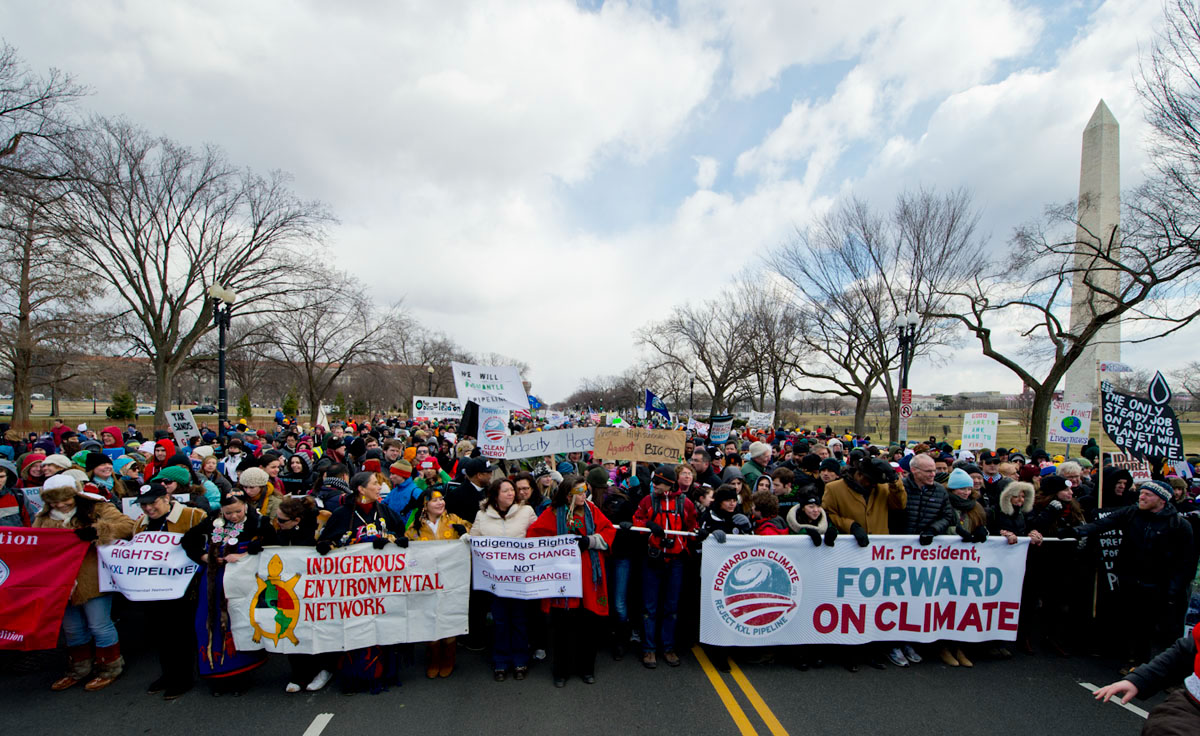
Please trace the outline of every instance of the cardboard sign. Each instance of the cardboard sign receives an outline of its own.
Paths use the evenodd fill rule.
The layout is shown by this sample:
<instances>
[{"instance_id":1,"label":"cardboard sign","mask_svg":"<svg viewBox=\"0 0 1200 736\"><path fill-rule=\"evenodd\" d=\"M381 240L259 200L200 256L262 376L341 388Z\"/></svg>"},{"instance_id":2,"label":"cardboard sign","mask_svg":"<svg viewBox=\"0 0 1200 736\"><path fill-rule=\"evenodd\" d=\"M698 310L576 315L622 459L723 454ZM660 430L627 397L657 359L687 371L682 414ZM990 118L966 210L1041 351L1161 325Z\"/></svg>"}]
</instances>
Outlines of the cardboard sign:
<instances>
[{"instance_id":1,"label":"cardboard sign","mask_svg":"<svg viewBox=\"0 0 1200 736\"><path fill-rule=\"evenodd\" d=\"M411 417L415 420L432 420L457 419L463 415L463 403L456 398L419 396L414 396L413 400Z\"/></svg>"},{"instance_id":2,"label":"cardboard sign","mask_svg":"<svg viewBox=\"0 0 1200 736\"><path fill-rule=\"evenodd\" d=\"M1143 399L1117 390L1107 381L1101 381L1102 418L1105 432L1116 445L1129 455L1140 460L1147 460L1163 457L1175 461L1184 459L1182 437L1178 419L1169 404L1172 394L1162 373L1157 372L1147 388L1147 397Z\"/></svg>"},{"instance_id":3,"label":"cardboard sign","mask_svg":"<svg viewBox=\"0 0 1200 736\"><path fill-rule=\"evenodd\" d=\"M961 449L970 450L995 449L997 440L999 417L997 412L973 412L964 414Z\"/></svg>"},{"instance_id":4,"label":"cardboard sign","mask_svg":"<svg viewBox=\"0 0 1200 736\"><path fill-rule=\"evenodd\" d=\"M190 410L166 411L167 420L175 439L177 446L183 448L188 448L190 438L200 438L201 434Z\"/></svg>"},{"instance_id":5,"label":"cardboard sign","mask_svg":"<svg viewBox=\"0 0 1200 736\"><path fill-rule=\"evenodd\" d=\"M472 549L472 589L487 591L502 598L533 599L562 597L571 598L582 598L581 555L577 535L561 535L549 537L523 538L489 537L470 537Z\"/></svg>"},{"instance_id":6,"label":"cardboard sign","mask_svg":"<svg viewBox=\"0 0 1200 736\"><path fill-rule=\"evenodd\" d=\"M469 400L473 400L481 407L529 410L528 395L525 390L522 379L517 368L513 366L486 366L452 362L451 366L458 398L464 404Z\"/></svg>"},{"instance_id":7,"label":"cardboard sign","mask_svg":"<svg viewBox=\"0 0 1200 736\"><path fill-rule=\"evenodd\" d=\"M1152 473L1150 465L1148 461L1142 460L1123 453L1112 453L1106 463L1108 465L1126 470L1130 473L1135 483L1152 480Z\"/></svg>"},{"instance_id":8,"label":"cardboard sign","mask_svg":"<svg viewBox=\"0 0 1200 736\"><path fill-rule=\"evenodd\" d=\"M663 430L603 427L597 427L595 433L593 456L600 459L657 463L677 463L682 462L685 447L685 433L672 430Z\"/></svg>"},{"instance_id":9,"label":"cardboard sign","mask_svg":"<svg viewBox=\"0 0 1200 736\"><path fill-rule=\"evenodd\" d=\"M1053 401L1048 425L1047 438L1047 443L1086 444L1089 437L1091 417L1094 406L1089 402L1079 402Z\"/></svg>"}]
</instances>

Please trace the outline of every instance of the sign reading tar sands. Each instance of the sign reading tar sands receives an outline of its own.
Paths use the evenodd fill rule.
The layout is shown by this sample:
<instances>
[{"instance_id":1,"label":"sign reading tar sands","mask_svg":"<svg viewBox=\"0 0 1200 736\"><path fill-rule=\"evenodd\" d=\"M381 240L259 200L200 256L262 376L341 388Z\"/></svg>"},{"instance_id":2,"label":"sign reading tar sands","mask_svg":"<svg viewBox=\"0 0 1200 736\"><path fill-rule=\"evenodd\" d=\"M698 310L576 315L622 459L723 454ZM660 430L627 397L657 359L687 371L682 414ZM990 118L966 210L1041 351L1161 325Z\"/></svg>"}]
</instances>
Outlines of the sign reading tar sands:
<instances>
[{"instance_id":1,"label":"sign reading tar sands","mask_svg":"<svg viewBox=\"0 0 1200 736\"><path fill-rule=\"evenodd\" d=\"M1147 388L1147 397L1143 398L1115 390L1108 381L1101 382L1102 412L1104 431L1115 444L1130 456L1140 460L1150 460L1164 457L1171 460L1180 460L1184 458L1180 426L1177 417L1169 404L1172 396L1170 388L1161 373L1157 372Z\"/></svg>"}]
</instances>

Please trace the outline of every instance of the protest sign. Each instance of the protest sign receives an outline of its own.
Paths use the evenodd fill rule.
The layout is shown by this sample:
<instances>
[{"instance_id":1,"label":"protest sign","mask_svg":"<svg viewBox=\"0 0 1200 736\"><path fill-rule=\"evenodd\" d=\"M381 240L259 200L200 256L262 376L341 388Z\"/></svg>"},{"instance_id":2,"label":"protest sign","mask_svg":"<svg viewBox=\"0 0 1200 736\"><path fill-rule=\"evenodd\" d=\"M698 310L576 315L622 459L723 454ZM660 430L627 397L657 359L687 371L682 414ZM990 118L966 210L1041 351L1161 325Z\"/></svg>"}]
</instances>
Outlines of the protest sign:
<instances>
[{"instance_id":1,"label":"protest sign","mask_svg":"<svg viewBox=\"0 0 1200 736\"><path fill-rule=\"evenodd\" d=\"M1157 372L1147 388L1147 398L1143 399L1117 390L1107 381L1101 381L1102 418L1104 431L1117 446L1134 458L1145 460L1164 457L1170 460L1180 460L1184 458L1181 432L1178 420L1170 405L1171 391L1161 373Z\"/></svg>"},{"instance_id":2,"label":"protest sign","mask_svg":"<svg viewBox=\"0 0 1200 736\"><path fill-rule=\"evenodd\" d=\"M817 644L855 644L876 641L1015 641L1029 539L1021 538L1014 546L997 537L984 543L964 543L956 537L937 537L931 545L921 546L915 536L874 535L866 548L842 537L834 547L816 547L803 537L729 536L724 545L707 539L702 552L701 642L729 646Z\"/></svg>"},{"instance_id":3,"label":"protest sign","mask_svg":"<svg viewBox=\"0 0 1200 736\"><path fill-rule=\"evenodd\" d=\"M367 543L336 549L323 556L310 547L266 547L261 554L249 556L226 566L224 585L233 638L238 650L266 649L273 652L310 654L347 651L370 646L435 640L466 634L470 573L470 550L462 540L421 542L404 549L391 545L376 551Z\"/></svg>"},{"instance_id":4,"label":"protest sign","mask_svg":"<svg viewBox=\"0 0 1200 736\"><path fill-rule=\"evenodd\" d=\"M1093 405L1089 402L1052 401L1047 436L1047 443L1086 444L1089 436Z\"/></svg>"},{"instance_id":5,"label":"protest sign","mask_svg":"<svg viewBox=\"0 0 1200 736\"><path fill-rule=\"evenodd\" d=\"M732 415L721 415L710 417L710 427L709 438L712 443L720 444L728 440L732 430L732 425L733 419Z\"/></svg>"},{"instance_id":6,"label":"protest sign","mask_svg":"<svg viewBox=\"0 0 1200 736\"><path fill-rule=\"evenodd\" d=\"M547 426L554 427L570 422L570 417L562 412L554 411L549 411L546 416L547 422Z\"/></svg>"},{"instance_id":7,"label":"protest sign","mask_svg":"<svg viewBox=\"0 0 1200 736\"><path fill-rule=\"evenodd\" d=\"M964 414L961 449L968 450L995 449L998 431L999 415L995 412L972 412Z\"/></svg>"},{"instance_id":8,"label":"protest sign","mask_svg":"<svg viewBox=\"0 0 1200 736\"><path fill-rule=\"evenodd\" d=\"M180 545L181 533L147 531L136 534L132 540L118 540L111 544L97 546L99 570L99 588L101 592L118 592L133 601L174 600L184 595L191 580L199 566L187 557Z\"/></svg>"},{"instance_id":9,"label":"protest sign","mask_svg":"<svg viewBox=\"0 0 1200 736\"><path fill-rule=\"evenodd\" d=\"M509 433L508 422L509 409L490 406L479 406L479 428L478 445L482 456L490 458L504 458L507 451L507 441Z\"/></svg>"},{"instance_id":10,"label":"protest sign","mask_svg":"<svg viewBox=\"0 0 1200 736\"><path fill-rule=\"evenodd\" d=\"M750 411L747 423L747 427L766 428L774 427L775 412L766 412Z\"/></svg>"},{"instance_id":11,"label":"protest sign","mask_svg":"<svg viewBox=\"0 0 1200 736\"><path fill-rule=\"evenodd\" d=\"M521 377L517 368L512 366L484 366L453 362L451 366L458 399L464 404L469 400L473 400L482 407L529 410L528 397Z\"/></svg>"},{"instance_id":12,"label":"protest sign","mask_svg":"<svg viewBox=\"0 0 1200 736\"><path fill-rule=\"evenodd\" d=\"M533 599L560 597L582 597L581 560L577 535L561 535L559 536L530 538L470 537L472 552L472 584L474 589L487 591L502 598Z\"/></svg>"},{"instance_id":13,"label":"protest sign","mask_svg":"<svg viewBox=\"0 0 1200 736\"><path fill-rule=\"evenodd\" d=\"M694 418L690 418L687 424L687 429L695 432L696 435L700 437L707 437L710 429L708 424L696 421Z\"/></svg>"},{"instance_id":14,"label":"protest sign","mask_svg":"<svg viewBox=\"0 0 1200 736\"><path fill-rule=\"evenodd\" d=\"M21 489L31 514L35 515L43 510L45 504L41 497L41 493L42 489L39 485L38 487L29 487Z\"/></svg>"},{"instance_id":15,"label":"protest sign","mask_svg":"<svg viewBox=\"0 0 1200 736\"><path fill-rule=\"evenodd\" d=\"M595 428L572 428L508 436L505 458L516 459L574 452L588 452L593 450L594 444Z\"/></svg>"},{"instance_id":16,"label":"protest sign","mask_svg":"<svg viewBox=\"0 0 1200 736\"><path fill-rule=\"evenodd\" d=\"M658 463L678 463L682 461L685 444L685 433L672 430L663 430L605 427L595 428L595 437L593 454L596 459L606 459Z\"/></svg>"},{"instance_id":17,"label":"protest sign","mask_svg":"<svg viewBox=\"0 0 1200 736\"><path fill-rule=\"evenodd\" d=\"M53 649L57 646L62 617L89 544L82 542L71 529L13 528L0 529L0 649L29 651L43 649Z\"/></svg>"},{"instance_id":18,"label":"protest sign","mask_svg":"<svg viewBox=\"0 0 1200 736\"><path fill-rule=\"evenodd\" d=\"M198 427L190 410L166 411L167 420L173 434L178 447L185 448L189 445L189 438L201 438Z\"/></svg>"},{"instance_id":19,"label":"protest sign","mask_svg":"<svg viewBox=\"0 0 1200 736\"><path fill-rule=\"evenodd\" d=\"M1106 465L1126 470L1130 473L1135 484L1152 479L1152 473L1150 465L1148 461L1139 459L1124 453L1110 453L1105 463Z\"/></svg>"},{"instance_id":20,"label":"protest sign","mask_svg":"<svg viewBox=\"0 0 1200 736\"><path fill-rule=\"evenodd\" d=\"M457 419L463 415L463 403L456 398L443 397L413 396L411 419L420 421L429 420Z\"/></svg>"}]
</instances>

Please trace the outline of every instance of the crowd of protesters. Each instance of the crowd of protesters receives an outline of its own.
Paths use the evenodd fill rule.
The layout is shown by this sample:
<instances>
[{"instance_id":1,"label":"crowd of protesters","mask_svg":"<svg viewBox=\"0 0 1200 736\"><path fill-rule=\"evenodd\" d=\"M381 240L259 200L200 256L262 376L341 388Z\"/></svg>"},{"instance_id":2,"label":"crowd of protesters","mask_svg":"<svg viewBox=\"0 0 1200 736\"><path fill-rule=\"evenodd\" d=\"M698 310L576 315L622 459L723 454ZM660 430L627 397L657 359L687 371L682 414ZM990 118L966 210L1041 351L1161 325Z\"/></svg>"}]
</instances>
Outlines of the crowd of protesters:
<instances>
[{"instance_id":1,"label":"crowd of protesters","mask_svg":"<svg viewBox=\"0 0 1200 736\"><path fill-rule=\"evenodd\" d=\"M699 558L705 538L723 543L730 534L805 535L818 547L845 535L863 547L877 534L911 534L925 545L944 534L968 544L1028 537L1031 544L1016 647L1057 656L1091 649L1110 638L1093 635L1091 583L1103 563L1097 540L1105 533L1122 531L1115 569L1120 619L1141 621L1122 641L1123 674L1146 685L1148 662L1176 650L1200 550L1198 490L1169 465L1156 466L1153 479L1135 484L1129 471L1101 464L1094 442L1077 459L1051 455L1037 446L968 452L932 437L925 443L883 446L827 428L744 430L717 444L688 433L682 463L651 466L592 459L580 453L518 461L488 461L458 423L379 418L309 428L279 414L273 432L226 424L179 447L164 430L147 439L133 425L73 430L58 420L48 433L24 436L7 429L0 451L0 526L67 527L95 546L145 530L178 532L200 571L184 599L141 604L152 619L195 622L155 638L162 673L147 689L173 699L190 690L197 670L215 695L243 692L266 653L237 651L229 628L222 588L223 566L271 545L311 545L319 555L350 544L402 545L474 535L515 537L574 534L582 551L583 596L527 602L471 591L468 635L424 644L425 676L442 679L454 673L457 647L488 651L495 680L521 679L551 651L553 684L561 688L574 676L593 684L597 651L605 647L617 661L632 653L646 668L680 665L680 654L698 641ZM98 591L93 547L70 599L61 629L70 664L51 689L103 689L122 673L123 660L113 614L113 594ZM863 665L908 667L931 655L949 667L972 667L974 657L1010 658L1009 647L941 642L932 645L876 644L853 647L792 647L753 652L758 661L789 660L802 671L834 660L853 672ZM412 644L323 655L291 655L287 692L320 690L334 678L346 692L386 690L416 653ZM143 514L137 521L119 510L123 499L135 499ZM727 670L729 651L712 648L712 661Z\"/></svg>"}]
</instances>

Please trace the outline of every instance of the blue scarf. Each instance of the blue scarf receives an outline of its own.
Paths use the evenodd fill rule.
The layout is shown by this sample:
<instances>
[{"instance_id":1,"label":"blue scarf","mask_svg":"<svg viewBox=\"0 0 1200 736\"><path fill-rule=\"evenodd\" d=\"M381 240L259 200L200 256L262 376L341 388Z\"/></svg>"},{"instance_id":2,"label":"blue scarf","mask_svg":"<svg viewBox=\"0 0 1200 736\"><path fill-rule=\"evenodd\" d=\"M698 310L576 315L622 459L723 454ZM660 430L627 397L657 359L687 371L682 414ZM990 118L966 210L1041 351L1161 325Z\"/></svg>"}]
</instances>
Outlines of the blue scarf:
<instances>
[{"instance_id":1,"label":"blue scarf","mask_svg":"<svg viewBox=\"0 0 1200 736\"><path fill-rule=\"evenodd\" d=\"M569 505L563 505L555 509L557 524L557 533L561 535L568 534L568 521ZM601 579L601 572L598 551L590 546L588 551L591 563L593 583L599 583ZM595 533L595 525L589 504L585 501L583 506L584 512L584 528L586 535L590 536Z\"/></svg>"}]
</instances>

